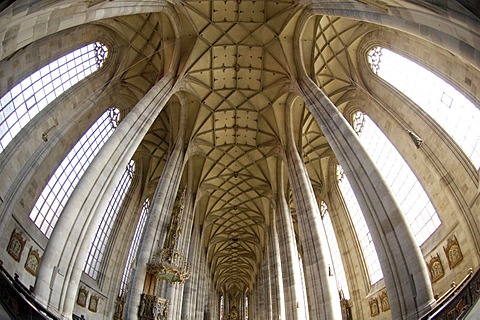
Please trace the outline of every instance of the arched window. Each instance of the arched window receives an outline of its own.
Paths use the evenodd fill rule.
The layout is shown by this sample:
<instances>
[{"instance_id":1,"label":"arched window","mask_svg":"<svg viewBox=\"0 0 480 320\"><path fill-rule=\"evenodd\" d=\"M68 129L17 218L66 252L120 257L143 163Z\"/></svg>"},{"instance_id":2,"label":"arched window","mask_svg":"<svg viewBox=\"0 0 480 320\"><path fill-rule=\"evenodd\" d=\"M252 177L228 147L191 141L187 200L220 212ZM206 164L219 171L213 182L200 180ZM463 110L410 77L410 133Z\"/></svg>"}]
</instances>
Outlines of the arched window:
<instances>
[{"instance_id":1,"label":"arched window","mask_svg":"<svg viewBox=\"0 0 480 320\"><path fill-rule=\"evenodd\" d=\"M94 239L90 246L88 255L84 267L84 272L94 279L98 279L101 264L113 225L120 210L120 208L132 181L135 168L135 164L133 160L130 160L108 203L107 207L104 213L101 221L99 225Z\"/></svg>"},{"instance_id":2,"label":"arched window","mask_svg":"<svg viewBox=\"0 0 480 320\"><path fill-rule=\"evenodd\" d=\"M417 245L423 244L432 233L437 229L441 222L425 191L416 177L404 159L390 141L369 117L365 114L361 112L354 113L353 127L359 136L363 145L374 162L392 191L405 215L415 237Z\"/></svg>"},{"instance_id":3,"label":"arched window","mask_svg":"<svg viewBox=\"0 0 480 320\"><path fill-rule=\"evenodd\" d=\"M349 292L344 269L341 256L333 226L328 210L326 203L322 200L320 207L322 220L324 227L327 242L330 252L330 266L333 267L333 271L335 275L338 290L342 293L343 298L349 300L350 298Z\"/></svg>"},{"instance_id":4,"label":"arched window","mask_svg":"<svg viewBox=\"0 0 480 320\"><path fill-rule=\"evenodd\" d=\"M374 47L368 53L368 60L373 71L379 76L403 93L420 107L434 119L453 139L462 149L476 168L480 168L480 114L480 110L463 95L450 85L431 72L415 63L387 49L380 47Z\"/></svg>"},{"instance_id":5,"label":"arched window","mask_svg":"<svg viewBox=\"0 0 480 320\"><path fill-rule=\"evenodd\" d=\"M117 126L119 121L119 110L115 108L110 108L92 125L71 150L55 171L36 202L30 214L30 218L46 237L49 238L62 211L67 201L77 184L100 149L111 135Z\"/></svg>"},{"instance_id":6,"label":"arched window","mask_svg":"<svg viewBox=\"0 0 480 320\"><path fill-rule=\"evenodd\" d=\"M98 42L83 47L72 52L52 62L35 72L8 91L4 96L0 98L0 154L26 124L46 106L65 91L92 73L101 68L108 54L108 50L106 46Z\"/></svg>"},{"instance_id":7,"label":"arched window","mask_svg":"<svg viewBox=\"0 0 480 320\"><path fill-rule=\"evenodd\" d=\"M137 224L133 238L128 255L121 283L119 295L121 297L126 293L129 280L131 272L134 268L136 263L135 260L140 242L143 234L146 221L149 210L149 199L147 198L144 202L142 208L141 214Z\"/></svg>"},{"instance_id":8,"label":"arched window","mask_svg":"<svg viewBox=\"0 0 480 320\"><path fill-rule=\"evenodd\" d=\"M371 284L375 283L382 279L383 275L378 257L373 241L364 217L354 193L349 182L340 165L337 165L337 182L350 216L352 224L353 225L362 250L365 261Z\"/></svg>"},{"instance_id":9,"label":"arched window","mask_svg":"<svg viewBox=\"0 0 480 320\"><path fill-rule=\"evenodd\" d=\"M249 318L248 312L249 308L248 301L248 296L245 296L245 299L244 304L245 302L244 308L245 320L248 320Z\"/></svg>"},{"instance_id":10,"label":"arched window","mask_svg":"<svg viewBox=\"0 0 480 320\"><path fill-rule=\"evenodd\" d=\"M221 320L225 320L224 317L224 295L221 295L220 299L219 314L219 319Z\"/></svg>"}]
</instances>

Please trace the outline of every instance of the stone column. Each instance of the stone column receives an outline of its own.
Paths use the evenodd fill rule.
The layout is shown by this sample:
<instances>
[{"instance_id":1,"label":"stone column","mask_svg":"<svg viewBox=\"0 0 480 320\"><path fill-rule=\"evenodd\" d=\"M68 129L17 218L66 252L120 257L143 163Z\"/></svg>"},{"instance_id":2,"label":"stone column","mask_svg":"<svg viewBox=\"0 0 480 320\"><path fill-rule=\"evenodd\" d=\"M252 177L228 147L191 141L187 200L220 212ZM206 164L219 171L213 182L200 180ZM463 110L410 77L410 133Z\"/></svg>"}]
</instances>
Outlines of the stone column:
<instances>
[{"instance_id":1,"label":"stone column","mask_svg":"<svg viewBox=\"0 0 480 320\"><path fill-rule=\"evenodd\" d=\"M417 319L428 310L433 299L431 287L425 263L404 216L380 173L359 141L357 136L351 127L334 105L315 83L304 75L299 83L299 90L311 112L321 129L349 180L361 207L374 242L383 272L388 295L391 307L391 314L394 319Z\"/></svg>"},{"instance_id":2,"label":"stone column","mask_svg":"<svg viewBox=\"0 0 480 320\"><path fill-rule=\"evenodd\" d=\"M278 320L279 319L286 319L284 293L282 272L280 252L278 235L277 233L275 219L272 219L272 224L270 228L269 239L269 243L267 246L268 257L270 268L270 286L272 294L272 308L273 312L272 319Z\"/></svg>"},{"instance_id":3,"label":"stone column","mask_svg":"<svg viewBox=\"0 0 480 320\"><path fill-rule=\"evenodd\" d=\"M91 243L97 226L106 207L110 196L126 165L133 155L151 125L157 117L170 97L172 88L172 77L166 76L151 89L127 115L97 155L82 178L66 205L58 221L45 250L35 283L34 294L42 304L60 312L62 316L69 318L71 316L79 282L88 248L81 243Z\"/></svg>"},{"instance_id":4,"label":"stone column","mask_svg":"<svg viewBox=\"0 0 480 320\"><path fill-rule=\"evenodd\" d=\"M287 139L287 146L285 146L285 155L289 178L297 211L299 231L303 250L304 273L307 293L309 317L312 319L341 319L341 308L334 278L329 276L327 263L328 261L329 250L326 244L324 232L319 210L307 171L295 145L292 126L289 116L286 124L288 128Z\"/></svg>"},{"instance_id":5,"label":"stone column","mask_svg":"<svg viewBox=\"0 0 480 320\"><path fill-rule=\"evenodd\" d=\"M308 318L306 311L304 307L305 303L303 293L301 274L298 258L298 251L295 237L292 217L285 197L284 184L284 173L279 171L278 186L278 191L275 205L276 207L274 211L275 227L278 237L279 251L281 262L282 275L284 294L286 319L297 320L303 320Z\"/></svg>"},{"instance_id":6,"label":"stone column","mask_svg":"<svg viewBox=\"0 0 480 320\"><path fill-rule=\"evenodd\" d=\"M189 320L194 318L192 316L196 302L198 278L199 254L199 231L198 227L194 226L193 231L191 238L189 252L189 257L188 259L191 272L190 279L186 282L183 295L183 301L181 315L181 319Z\"/></svg>"},{"instance_id":7,"label":"stone column","mask_svg":"<svg viewBox=\"0 0 480 320\"><path fill-rule=\"evenodd\" d=\"M182 111L182 116L180 121L179 132L171 152L161 176L152 201L152 206L147 223L147 228L140 244L136 267L132 281L132 285L128 297L126 307L127 319L134 319L137 315L144 284L148 261L156 249L157 250L162 249L167 235L169 222L171 214L178 191L184 167L185 152L184 145L184 136L186 121L186 114Z\"/></svg>"}]
</instances>

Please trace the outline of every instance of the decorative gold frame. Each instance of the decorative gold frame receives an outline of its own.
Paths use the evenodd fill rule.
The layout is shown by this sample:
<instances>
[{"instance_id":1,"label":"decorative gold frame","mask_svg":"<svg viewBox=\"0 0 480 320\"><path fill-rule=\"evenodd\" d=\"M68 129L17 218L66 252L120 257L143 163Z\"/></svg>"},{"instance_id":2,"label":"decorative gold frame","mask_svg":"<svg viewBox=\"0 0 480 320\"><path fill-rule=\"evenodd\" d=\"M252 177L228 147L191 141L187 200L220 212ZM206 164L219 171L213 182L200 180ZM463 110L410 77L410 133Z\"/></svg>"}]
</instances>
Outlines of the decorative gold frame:
<instances>
[{"instance_id":1,"label":"decorative gold frame","mask_svg":"<svg viewBox=\"0 0 480 320\"><path fill-rule=\"evenodd\" d=\"M373 317L379 315L380 311L378 303L378 299L376 298L371 298L369 301L369 305L372 318Z\"/></svg>"},{"instance_id":2,"label":"decorative gold frame","mask_svg":"<svg viewBox=\"0 0 480 320\"><path fill-rule=\"evenodd\" d=\"M24 248L25 247L26 239L23 238L22 234L15 229L12 233L10 240L7 247L7 251L9 254L15 261L19 262Z\"/></svg>"},{"instance_id":3,"label":"decorative gold frame","mask_svg":"<svg viewBox=\"0 0 480 320\"><path fill-rule=\"evenodd\" d=\"M87 290L84 288L80 288L79 291L77 299L77 304L82 307L86 307L86 304L88 296L88 290Z\"/></svg>"},{"instance_id":4,"label":"decorative gold frame","mask_svg":"<svg viewBox=\"0 0 480 320\"><path fill-rule=\"evenodd\" d=\"M93 312L97 312L98 303L99 299L97 296L93 295L91 295L89 303L88 309Z\"/></svg>"},{"instance_id":5,"label":"decorative gold frame","mask_svg":"<svg viewBox=\"0 0 480 320\"><path fill-rule=\"evenodd\" d=\"M431 256L430 260L427 264L430 276L432 283L436 282L443 277L445 273L444 270L439 254L437 252L436 256Z\"/></svg>"},{"instance_id":6,"label":"decorative gold frame","mask_svg":"<svg viewBox=\"0 0 480 320\"><path fill-rule=\"evenodd\" d=\"M390 310L390 306L387 292L386 291L382 291L380 294L379 298L381 307L381 311L384 312Z\"/></svg>"},{"instance_id":7,"label":"decorative gold frame","mask_svg":"<svg viewBox=\"0 0 480 320\"><path fill-rule=\"evenodd\" d=\"M447 246L443 247L448 261L449 263L449 268L452 269L460 263L463 259L463 255L458 241L455 235L452 238L448 239Z\"/></svg>"},{"instance_id":8,"label":"decorative gold frame","mask_svg":"<svg viewBox=\"0 0 480 320\"><path fill-rule=\"evenodd\" d=\"M34 276L36 276L37 271L38 267L39 266L41 261L41 257L38 251L39 250L33 250L33 247L31 247L29 252L24 266L27 271Z\"/></svg>"}]
</instances>

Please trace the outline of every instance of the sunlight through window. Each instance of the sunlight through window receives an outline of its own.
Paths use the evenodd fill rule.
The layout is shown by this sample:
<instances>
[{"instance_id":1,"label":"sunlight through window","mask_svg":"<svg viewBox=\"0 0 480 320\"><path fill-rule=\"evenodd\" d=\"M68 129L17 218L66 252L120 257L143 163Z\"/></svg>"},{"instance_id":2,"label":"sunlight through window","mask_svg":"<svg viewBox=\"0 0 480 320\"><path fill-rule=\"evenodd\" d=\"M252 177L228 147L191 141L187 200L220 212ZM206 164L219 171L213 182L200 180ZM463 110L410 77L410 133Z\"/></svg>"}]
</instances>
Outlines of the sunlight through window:
<instances>
[{"instance_id":1,"label":"sunlight through window","mask_svg":"<svg viewBox=\"0 0 480 320\"><path fill-rule=\"evenodd\" d=\"M348 180L343 170L340 165L337 165L337 179L338 185L343 197L349 213L353 225L362 250L371 284L375 283L382 279L383 275L377 254L374 246L373 241L366 222L357 200Z\"/></svg>"},{"instance_id":2,"label":"sunlight through window","mask_svg":"<svg viewBox=\"0 0 480 320\"><path fill-rule=\"evenodd\" d=\"M100 149L112 134L119 122L119 110L115 108L110 108L91 126L70 151L55 171L36 202L30 214L30 218L41 231L44 234L49 238L62 211L67 201L78 183Z\"/></svg>"},{"instance_id":3,"label":"sunlight through window","mask_svg":"<svg viewBox=\"0 0 480 320\"><path fill-rule=\"evenodd\" d=\"M432 117L453 139L462 149L476 168L480 168L480 115L480 111L462 94L450 85L431 72L415 63L385 48L377 47L370 50L367 57L373 72L403 93Z\"/></svg>"},{"instance_id":4,"label":"sunlight through window","mask_svg":"<svg viewBox=\"0 0 480 320\"><path fill-rule=\"evenodd\" d=\"M330 258L331 258L329 263L333 268L336 280L338 291L342 293L342 295L345 299L349 300L350 298L345 272L338 244L331 219L328 210L326 203L322 201L320 206L321 210L321 215L324 228L329 249L330 249Z\"/></svg>"},{"instance_id":5,"label":"sunlight through window","mask_svg":"<svg viewBox=\"0 0 480 320\"><path fill-rule=\"evenodd\" d=\"M365 148L391 189L402 210L406 216L408 222L415 236L416 241L419 246L424 243L427 239L439 226L441 222L425 191L416 177L404 159L390 141L370 118L365 114L361 112L357 112L354 116L353 126Z\"/></svg>"},{"instance_id":6,"label":"sunlight through window","mask_svg":"<svg viewBox=\"0 0 480 320\"><path fill-rule=\"evenodd\" d=\"M142 208L141 214L137 224L133 238L128 255L124 271L122 278L119 296L121 297L125 295L129 281L131 272L135 268L136 262L135 260L137 253L143 233L147 217L149 210L149 199L147 198L144 202Z\"/></svg>"},{"instance_id":7,"label":"sunlight through window","mask_svg":"<svg viewBox=\"0 0 480 320\"><path fill-rule=\"evenodd\" d=\"M94 279L98 279L101 264L114 223L119 212L124 199L132 181L135 168L135 164L133 160L130 161L126 168L109 201L98 228L94 239L90 246L88 255L85 263L84 270L88 275Z\"/></svg>"},{"instance_id":8,"label":"sunlight through window","mask_svg":"<svg viewBox=\"0 0 480 320\"><path fill-rule=\"evenodd\" d=\"M53 100L78 82L102 67L108 54L107 46L97 42L83 47L68 54L54 61L35 72L8 91L4 96L0 98L0 154L26 124Z\"/></svg>"}]
</instances>

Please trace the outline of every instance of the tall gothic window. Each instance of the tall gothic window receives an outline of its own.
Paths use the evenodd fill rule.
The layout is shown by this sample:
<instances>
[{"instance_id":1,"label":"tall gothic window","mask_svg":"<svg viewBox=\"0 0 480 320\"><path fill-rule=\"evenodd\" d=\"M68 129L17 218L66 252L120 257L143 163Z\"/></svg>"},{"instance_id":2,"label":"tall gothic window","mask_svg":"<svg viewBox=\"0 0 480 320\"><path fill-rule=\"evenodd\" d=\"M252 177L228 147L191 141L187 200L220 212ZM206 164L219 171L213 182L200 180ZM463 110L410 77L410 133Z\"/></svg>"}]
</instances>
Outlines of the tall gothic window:
<instances>
[{"instance_id":1,"label":"tall gothic window","mask_svg":"<svg viewBox=\"0 0 480 320\"><path fill-rule=\"evenodd\" d=\"M248 296L245 296L245 302L244 300L245 305L244 309L245 319L246 320L250 319L249 318L248 312L249 308L248 300Z\"/></svg>"},{"instance_id":2,"label":"tall gothic window","mask_svg":"<svg viewBox=\"0 0 480 320\"><path fill-rule=\"evenodd\" d=\"M102 146L112 134L119 122L119 110L115 108L110 108L93 124L74 146L55 171L36 202L30 214L30 218L46 237L49 238L62 211L66 203L74 189Z\"/></svg>"},{"instance_id":3,"label":"tall gothic window","mask_svg":"<svg viewBox=\"0 0 480 320\"><path fill-rule=\"evenodd\" d=\"M374 47L368 53L368 60L373 71L375 73L403 93L420 107L434 119L453 139L462 149L476 168L480 168L480 115L480 111L462 94L450 85L431 72L415 63L387 49L380 47Z\"/></svg>"},{"instance_id":4,"label":"tall gothic window","mask_svg":"<svg viewBox=\"0 0 480 320\"><path fill-rule=\"evenodd\" d=\"M4 96L0 98L0 154L26 124L46 106L65 91L74 85L78 82L102 67L108 54L107 46L97 42L83 47L72 52L50 63L32 74L9 90Z\"/></svg>"},{"instance_id":5,"label":"tall gothic window","mask_svg":"<svg viewBox=\"0 0 480 320\"><path fill-rule=\"evenodd\" d=\"M383 275L378 257L372 238L364 217L354 193L349 182L340 165L337 165L337 181L338 185L346 204L351 220L353 226L360 244L369 276L372 285L382 279Z\"/></svg>"},{"instance_id":6,"label":"tall gothic window","mask_svg":"<svg viewBox=\"0 0 480 320\"><path fill-rule=\"evenodd\" d=\"M331 219L328 210L326 203L323 200L320 205L321 209L321 215L324 228L326 234L326 238L328 246L330 250L330 258L329 267L333 267L333 271L335 275L338 290L341 292L343 297L348 300L350 299L345 273L340 252L338 244Z\"/></svg>"},{"instance_id":7,"label":"tall gothic window","mask_svg":"<svg viewBox=\"0 0 480 320\"><path fill-rule=\"evenodd\" d=\"M122 278L119 296L123 296L127 290L127 286L129 282L130 275L135 266L135 260L141 239L143 234L147 216L149 211L149 199L147 198L144 202L142 208L141 214L137 224L133 238L128 255L124 271Z\"/></svg>"},{"instance_id":8,"label":"tall gothic window","mask_svg":"<svg viewBox=\"0 0 480 320\"><path fill-rule=\"evenodd\" d=\"M404 159L390 141L369 117L360 111L354 114L353 128L358 134L363 145L390 187L405 215L415 237L417 245L423 244L432 233L437 229L441 222L425 191L416 177Z\"/></svg>"},{"instance_id":9,"label":"tall gothic window","mask_svg":"<svg viewBox=\"0 0 480 320\"><path fill-rule=\"evenodd\" d=\"M224 320L224 295L221 295L220 300L219 318L220 320Z\"/></svg>"},{"instance_id":10,"label":"tall gothic window","mask_svg":"<svg viewBox=\"0 0 480 320\"><path fill-rule=\"evenodd\" d=\"M90 246L88 255L84 267L84 272L94 279L97 279L100 271L101 264L112 229L117 216L120 210L120 208L132 181L135 168L135 164L133 160L130 160L108 203L107 207L102 217L102 219L99 225L94 239Z\"/></svg>"}]
</instances>

